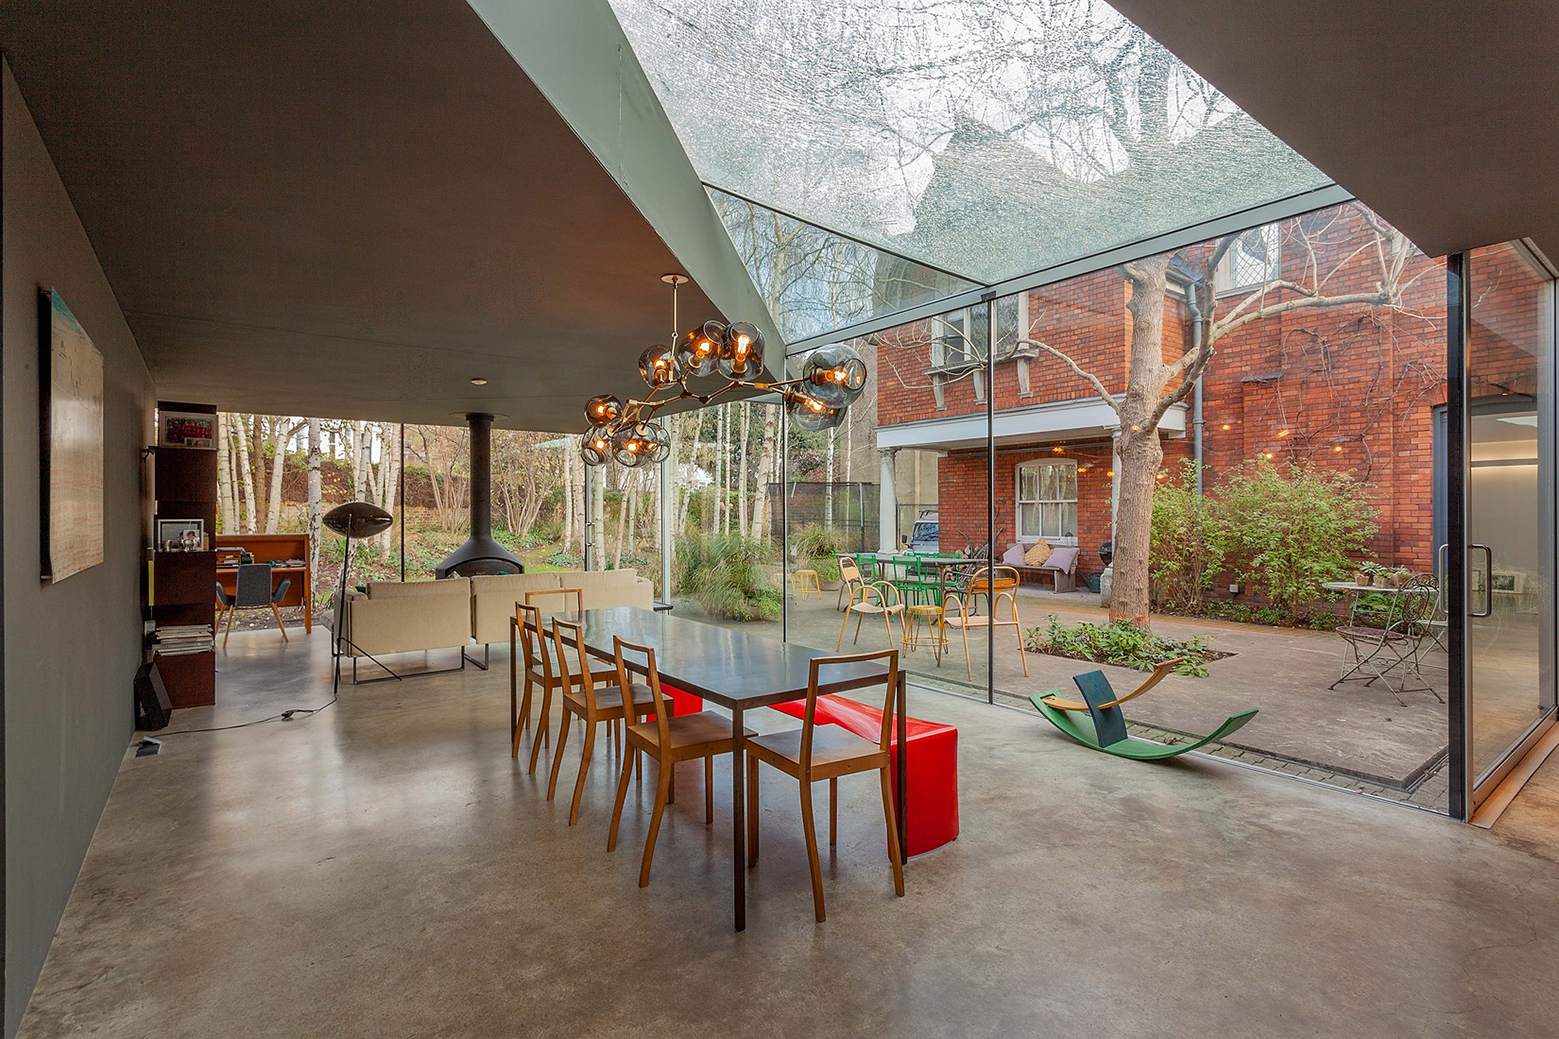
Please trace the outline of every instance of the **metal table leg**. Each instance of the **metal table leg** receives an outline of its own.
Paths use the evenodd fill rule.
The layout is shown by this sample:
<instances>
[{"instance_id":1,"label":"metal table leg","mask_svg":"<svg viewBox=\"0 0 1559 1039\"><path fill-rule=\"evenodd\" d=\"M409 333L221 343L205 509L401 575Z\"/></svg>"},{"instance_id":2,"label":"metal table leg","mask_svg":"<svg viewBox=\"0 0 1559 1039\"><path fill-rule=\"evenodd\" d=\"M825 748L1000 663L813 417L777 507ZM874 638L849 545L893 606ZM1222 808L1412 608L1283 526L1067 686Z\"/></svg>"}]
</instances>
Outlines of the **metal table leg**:
<instances>
[{"instance_id":1,"label":"metal table leg","mask_svg":"<svg viewBox=\"0 0 1559 1039\"><path fill-rule=\"evenodd\" d=\"M746 924L746 865L745 776L746 772L745 759L744 712L740 707L732 708L733 744L732 768L733 772L732 805L734 892L734 921L736 932L744 931Z\"/></svg>"}]
</instances>

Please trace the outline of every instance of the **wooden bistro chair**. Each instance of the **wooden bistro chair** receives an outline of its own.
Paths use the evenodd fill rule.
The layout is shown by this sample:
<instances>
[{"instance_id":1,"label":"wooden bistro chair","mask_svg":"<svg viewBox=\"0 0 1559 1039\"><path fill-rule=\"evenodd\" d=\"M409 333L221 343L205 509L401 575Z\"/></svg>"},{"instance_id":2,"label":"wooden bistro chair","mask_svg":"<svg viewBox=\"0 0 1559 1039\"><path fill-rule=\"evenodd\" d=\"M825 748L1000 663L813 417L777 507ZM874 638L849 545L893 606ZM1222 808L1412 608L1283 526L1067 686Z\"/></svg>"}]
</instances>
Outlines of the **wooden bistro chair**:
<instances>
[{"instance_id":1,"label":"wooden bistro chair","mask_svg":"<svg viewBox=\"0 0 1559 1039\"><path fill-rule=\"evenodd\" d=\"M969 650L969 630L977 629L1013 627L1024 674L1028 674L1022 628L1016 604L1019 579L1017 571L1010 567L980 568L972 575L965 591L948 593L943 603L943 624L960 630L966 657L966 669L972 682L972 663ZM969 606L976 596L985 596L990 607L985 615L974 615ZM1000 608L1004 600L1008 607L1005 616Z\"/></svg>"},{"instance_id":2,"label":"wooden bistro chair","mask_svg":"<svg viewBox=\"0 0 1559 1039\"><path fill-rule=\"evenodd\" d=\"M606 850L615 851L622 812L635 761L642 752L656 762L658 773L655 800L642 858L639 882L641 888L648 885L654 851L665 807L674 801L674 768L678 762L702 758L705 766L705 811L707 825L713 822L713 762L716 755L733 753L733 727L730 719L709 711L674 717L674 702L663 693L653 649L614 637L614 651L619 697L626 706L626 743ZM625 650L643 659L644 683L632 682ZM749 739L757 734L744 727L744 734ZM652 712L654 717L643 721L640 717Z\"/></svg>"},{"instance_id":3,"label":"wooden bistro chair","mask_svg":"<svg viewBox=\"0 0 1559 1039\"><path fill-rule=\"evenodd\" d=\"M656 703L649 687L637 686L624 690L614 681L618 671L591 672L586 659L582 629L579 624L554 618L551 622L553 647L559 670L563 700L562 725L555 750L547 797L549 801L554 798L571 718L577 715L584 729L584 742L569 817L570 827L577 822L584 783L593 752L596 732L599 724L619 722L626 717L625 698L631 694L637 706L649 708ZM570 666L564 632L573 639L577 666Z\"/></svg>"},{"instance_id":4,"label":"wooden bistro chair","mask_svg":"<svg viewBox=\"0 0 1559 1039\"><path fill-rule=\"evenodd\" d=\"M273 592L272 586L273 570L268 563L241 564L236 568L235 593L229 597L220 582L216 582L216 594L220 608L226 611L226 627L223 638L223 648L226 648L234 616L239 609L270 608L285 642L289 641L277 604L286 596L292 580L286 577ZM219 614L216 627L222 628L222 620Z\"/></svg>"},{"instance_id":5,"label":"wooden bistro chair","mask_svg":"<svg viewBox=\"0 0 1559 1039\"><path fill-rule=\"evenodd\" d=\"M890 752L899 664L898 650L812 659L801 729L761 735L748 740L748 866L756 865L759 853L759 762L767 763L800 783L801 816L809 863L816 921L826 920L812 804L812 783L829 781L830 813L830 847L837 843L837 781L841 776L873 771L879 774L895 893L904 896L902 860L898 839L891 779ZM835 665L882 662L887 668L884 703L878 742L871 741L832 723L820 727L815 724L821 669Z\"/></svg>"},{"instance_id":6,"label":"wooden bistro chair","mask_svg":"<svg viewBox=\"0 0 1559 1039\"><path fill-rule=\"evenodd\" d=\"M846 610L836 650L840 649L850 616L857 616L857 625L853 643L857 645L862 622L867 615L882 615L889 648L893 647L892 630L889 617L898 617L902 629L904 606L897 587L890 582L881 581L874 583L865 583L852 594L850 604Z\"/></svg>"},{"instance_id":7,"label":"wooden bistro chair","mask_svg":"<svg viewBox=\"0 0 1559 1039\"><path fill-rule=\"evenodd\" d=\"M855 558L849 555L840 555L837 560L840 571L840 583L839 594L836 604L836 610L844 609L847 595L852 601L856 593L867 582Z\"/></svg>"}]
</instances>

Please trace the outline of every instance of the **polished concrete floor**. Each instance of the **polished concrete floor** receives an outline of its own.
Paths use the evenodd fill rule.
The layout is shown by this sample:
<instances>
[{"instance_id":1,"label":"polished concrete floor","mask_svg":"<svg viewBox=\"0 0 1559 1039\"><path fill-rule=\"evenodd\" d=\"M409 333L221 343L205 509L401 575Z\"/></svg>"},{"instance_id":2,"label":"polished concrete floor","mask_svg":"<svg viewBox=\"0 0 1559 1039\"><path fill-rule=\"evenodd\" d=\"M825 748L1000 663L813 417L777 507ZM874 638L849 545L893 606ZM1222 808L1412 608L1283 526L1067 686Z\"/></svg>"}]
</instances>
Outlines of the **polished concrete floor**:
<instances>
[{"instance_id":1,"label":"polished concrete floor","mask_svg":"<svg viewBox=\"0 0 1559 1039\"><path fill-rule=\"evenodd\" d=\"M775 775L764 776L764 859L752 873L749 930L731 932L728 773L716 772L716 825L703 826L700 768L689 766L661 840L651 887L636 887L644 802L630 813L619 851L604 852L611 791L604 760L592 772L579 825L507 753L507 669L500 653L494 670L357 686L321 715L213 733L168 736L161 755L126 760L22 1029L25 1039L59 1036L913 1035L918 1036L1553 1036L1559 1018L1559 868L1536 847L1419 812L1202 758L1155 766L1118 760L1068 744L1036 717L933 693L911 692L911 712L960 726L962 837L908 864L907 897L895 900L882 846L880 804L870 779L843 783L839 847L823 858L830 919L814 924L794 788ZM326 634L281 645L275 631L235 634L221 665L219 710L179 713L175 726L238 721L328 699Z\"/></svg>"}]
</instances>

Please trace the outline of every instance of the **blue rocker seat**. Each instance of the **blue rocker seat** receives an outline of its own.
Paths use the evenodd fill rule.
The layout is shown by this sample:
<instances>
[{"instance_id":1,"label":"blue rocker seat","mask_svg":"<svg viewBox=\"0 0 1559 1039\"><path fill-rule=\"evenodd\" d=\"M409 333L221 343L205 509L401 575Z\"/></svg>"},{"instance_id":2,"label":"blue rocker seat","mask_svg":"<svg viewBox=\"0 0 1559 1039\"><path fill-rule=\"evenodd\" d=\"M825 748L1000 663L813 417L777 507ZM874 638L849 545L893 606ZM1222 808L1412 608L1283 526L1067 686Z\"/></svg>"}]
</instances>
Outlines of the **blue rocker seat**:
<instances>
[{"instance_id":1,"label":"blue rocker seat","mask_svg":"<svg viewBox=\"0 0 1559 1039\"><path fill-rule=\"evenodd\" d=\"M1073 680L1083 695L1083 703L1062 699L1056 690L1030 696L1030 703L1064 735L1089 748L1135 760L1162 760L1192 751L1222 739L1242 727L1259 713L1256 709L1231 716L1211 733L1187 743L1164 744L1129 736L1120 705L1152 689L1182 661L1176 659L1160 663L1141 686L1124 696L1117 696L1103 672L1097 670L1074 676ZM1093 731L1089 733L1079 720L1084 711L1093 718Z\"/></svg>"}]
</instances>

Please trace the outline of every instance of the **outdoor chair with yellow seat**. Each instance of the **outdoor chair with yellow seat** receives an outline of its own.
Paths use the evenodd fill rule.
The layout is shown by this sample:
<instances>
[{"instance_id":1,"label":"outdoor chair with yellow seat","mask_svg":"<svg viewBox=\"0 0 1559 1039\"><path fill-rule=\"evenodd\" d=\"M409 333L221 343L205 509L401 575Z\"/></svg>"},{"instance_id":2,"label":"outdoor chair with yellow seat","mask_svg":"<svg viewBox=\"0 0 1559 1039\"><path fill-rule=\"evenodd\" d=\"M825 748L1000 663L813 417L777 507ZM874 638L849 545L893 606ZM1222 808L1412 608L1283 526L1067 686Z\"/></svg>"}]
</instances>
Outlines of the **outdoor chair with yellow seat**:
<instances>
[{"instance_id":1,"label":"outdoor chair with yellow seat","mask_svg":"<svg viewBox=\"0 0 1559 1039\"><path fill-rule=\"evenodd\" d=\"M748 841L748 866L755 866L759 857L760 763L767 764L799 781L801 814L811 879L816 921L826 920L812 802L812 784L829 781L830 811L830 847L837 843L837 783L840 776L878 771L887 833L887 847L897 896L904 896L903 859L899 843L890 773L895 694L899 670L899 652L891 651L815 658L810 662L809 682L801 728L757 736L747 741ZM878 742L874 742L835 724L815 725L821 671L831 666L880 662L886 665L886 687Z\"/></svg>"},{"instance_id":2,"label":"outdoor chair with yellow seat","mask_svg":"<svg viewBox=\"0 0 1559 1039\"><path fill-rule=\"evenodd\" d=\"M1019 580L1018 572L1012 567L982 568L974 573L963 591L947 593L942 606L942 624L958 629L962 637L968 675L972 682L972 661L969 648L969 631L1011 627L1014 631L1024 675L1028 675L1022 628L1016 603ZM970 604L978 596L984 596L988 604L987 613L978 615L971 613ZM1002 603L1007 603L1004 615Z\"/></svg>"},{"instance_id":3,"label":"outdoor chair with yellow seat","mask_svg":"<svg viewBox=\"0 0 1559 1039\"><path fill-rule=\"evenodd\" d=\"M659 828L666 806L674 800L674 766L680 761L704 759L706 826L713 822L713 762L716 755L734 753L733 725L729 718L709 711L674 717L672 699L663 693L653 648L624 641L614 635L615 672L621 702L626 704L625 752L608 836L607 851L614 851L633 765L641 752L656 762L658 774L654 806L642 856L639 887L647 887ZM631 667L644 673L645 683L632 682L625 651L643 661ZM743 727L744 737L751 738L757 734ZM654 718L640 720L650 712Z\"/></svg>"}]
</instances>

